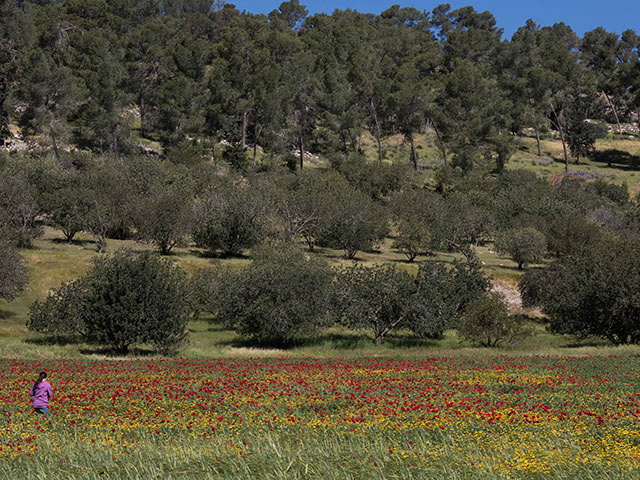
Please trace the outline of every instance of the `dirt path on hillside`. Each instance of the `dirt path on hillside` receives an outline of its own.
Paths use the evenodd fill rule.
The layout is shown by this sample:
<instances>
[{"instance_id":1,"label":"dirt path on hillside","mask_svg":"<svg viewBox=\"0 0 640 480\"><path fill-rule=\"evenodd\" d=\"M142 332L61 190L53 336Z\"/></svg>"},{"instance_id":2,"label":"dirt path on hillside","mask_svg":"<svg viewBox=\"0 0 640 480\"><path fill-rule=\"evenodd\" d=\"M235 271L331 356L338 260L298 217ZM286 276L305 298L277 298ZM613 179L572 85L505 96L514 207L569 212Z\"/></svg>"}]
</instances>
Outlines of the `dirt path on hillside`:
<instances>
[{"instance_id":1,"label":"dirt path on hillside","mask_svg":"<svg viewBox=\"0 0 640 480\"><path fill-rule=\"evenodd\" d=\"M517 287L504 281L494 280L494 284L492 290L503 295L508 305L510 313L522 313L523 311L522 302L520 294Z\"/></svg>"}]
</instances>

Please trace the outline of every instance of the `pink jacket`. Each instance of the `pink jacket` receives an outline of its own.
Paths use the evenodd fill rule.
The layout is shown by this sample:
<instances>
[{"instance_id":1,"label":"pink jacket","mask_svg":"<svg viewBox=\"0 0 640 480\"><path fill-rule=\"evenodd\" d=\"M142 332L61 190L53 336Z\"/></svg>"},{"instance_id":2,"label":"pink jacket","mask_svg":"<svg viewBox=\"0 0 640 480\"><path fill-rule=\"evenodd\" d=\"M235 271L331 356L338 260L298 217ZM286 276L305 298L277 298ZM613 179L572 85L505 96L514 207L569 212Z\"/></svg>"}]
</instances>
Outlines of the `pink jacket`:
<instances>
[{"instance_id":1,"label":"pink jacket","mask_svg":"<svg viewBox=\"0 0 640 480\"><path fill-rule=\"evenodd\" d=\"M30 394L33 398L33 408L44 408L48 407L49 400L52 396L52 387L46 380L42 380L37 387L31 389Z\"/></svg>"}]
</instances>

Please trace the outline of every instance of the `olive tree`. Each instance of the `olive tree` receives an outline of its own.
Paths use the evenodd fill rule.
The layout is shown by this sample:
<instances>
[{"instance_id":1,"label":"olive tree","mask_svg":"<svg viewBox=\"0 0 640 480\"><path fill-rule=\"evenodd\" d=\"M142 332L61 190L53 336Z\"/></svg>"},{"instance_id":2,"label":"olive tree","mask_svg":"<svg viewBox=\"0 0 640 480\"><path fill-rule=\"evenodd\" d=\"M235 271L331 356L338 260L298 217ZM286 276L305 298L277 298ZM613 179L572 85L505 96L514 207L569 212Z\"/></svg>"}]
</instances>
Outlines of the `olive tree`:
<instances>
[{"instance_id":1,"label":"olive tree","mask_svg":"<svg viewBox=\"0 0 640 480\"><path fill-rule=\"evenodd\" d=\"M325 262L314 257L310 257L293 245L287 244L262 246L254 251L254 260L250 265L240 271L222 271L212 278L216 285L212 301L205 303L205 309L214 315L214 319L233 329L242 335L264 343L287 346L315 333L319 327L326 326L329 319L329 296L331 284L331 271Z\"/></svg>"},{"instance_id":2,"label":"olive tree","mask_svg":"<svg viewBox=\"0 0 640 480\"><path fill-rule=\"evenodd\" d=\"M471 302L463 313L457 327L458 335L473 344L488 347L496 347L503 344L511 345L522 339L529 333L524 327L522 317L509 314L508 309L503 297L495 292L480 296Z\"/></svg>"},{"instance_id":3,"label":"olive tree","mask_svg":"<svg viewBox=\"0 0 640 480\"><path fill-rule=\"evenodd\" d=\"M385 335L394 329L404 326L413 310L410 304L415 300L416 285L412 276L406 272L392 265L377 265L371 266L353 265L341 268L338 272L334 292L334 308L337 315L346 326L353 329L368 328L372 331L376 345L380 345Z\"/></svg>"},{"instance_id":4,"label":"olive tree","mask_svg":"<svg viewBox=\"0 0 640 480\"><path fill-rule=\"evenodd\" d=\"M385 210L366 195L347 184L343 183L337 185L335 189L326 192L326 196L316 200L325 204L320 221L320 233L317 241L317 245L344 250L346 258L353 259L358 251L372 249L376 243L384 238L388 232L388 221Z\"/></svg>"},{"instance_id":5,"label":"olive tree","mask_svg":"<svg viewBox=\"0 0 640 480\"><path fill-rule=\"evenodd\" d=\"M574 335L580 338L592 336L605 338L615 344L640 343L640 242L610 239L605 242L601 242L578 255L569 255L556 260L543 270L532 270L524 274L520 284L520 292L525 306L541 306L543 312L549 316L551 330L557 333Z\"/></svg>"},{"instance_id":6,"label":"olive tree","mask_svg":"<svg viewBox=\"0 0 640 480\"><path fill-rule=\"evenodd\" d=\"M368 328L372 330L375 343L380 346L385 335L395 329L405 328L424 338L433 338L441 336L445 329L455 328L462 312L470 302L486 292L490 283L482 274L476 262L472 264L457 262L451 267L441 262L426 262L421 265L415 277L390 264L369 266L355 265L343 267L336 274L333 303L335 315L347 326L354 329Z\"/></svg>"},{"instance_id":7,"label":"olive tree","mask_svg":"<svg viewBox=\"0 0 640 480\"><path fill-rule=\"evenodd\" d=\"M409 262L413 262L417 255L427 253L436 246L437 240L435 232L438 222L438 214L443 211L442 205L443 201L439 195L423 190L408 190L401 192L393 197L390 203L390 207L394 228L395 237L392 246L403 253L407 258Z\"/></svg>"},{"instance_id":8,"label":"olive tree","mask_svg":"<svg viewBox=\"0 0 640 480\"><path fill-rule=\"evenodd\" d=\"M196 200L194 207L193 237L197 245L213 253L220 250L226 255L237 255L244 249L252 247L257 244L264 238L268 222L268 206L262 197L255 191L244 185L236 185L220 183Z\"/></svg>"},{"instance_id":9,"label":"olive tree","mask_svg":"<svg viewBox=\"0 0 640 480\"><path fill-rule=\"evenodd\" d=\"M162 255L168 255L174 247L184 242L191 228L192 206L192 194L188 186L180 183L171 183L167 185L159 185L141 199L138 203L134 222L137 230L137 238L153 244L157 247Z\"/></svg>"},{"instance_id":10,"label":"olive tree","mask_svg":"<svg viewBox=\"0 0 640 480\"><path fill-rule=\"evenodd\" d=\"M165 354L174 353L187 339L186 326L189 310L186 298L186 288L185 273L169 262L161 259L149 252L138 254L128 251L120 251L111 256L102 256L96 259L93 266L86 276L66 284L51 292L43 302L37 301L32 305L28 325L31 330L52 334L79 334L87 341L110 346L116 353L125 354L133 344L150 344L159 352Z\"/></svg>"},{"instance_id":11,"label":"olive tree","mask_svg":"<svg viewBox=\"0 0 640 480\"><path fill-rule=\"evenodd\" d=\"M495 246L499 254L504 255L509 255L517 264L520 271L527 264L537 262L542 259L546 251L546 239L544 235L534 228L523 228L521 229L511 229L501 232L497 237L495 241Z\"/></svg>"},{"instance_id":12,"label":"olive tree","mask_svg":"<svg viewBox=\"0 0 640 480\"><path fill-rule=\"evenodd\" d=\"M27 272L22 258L8 240L2 236L2 232L0 229L0 298L8 300L11 300L18 296L24 287L27 281Z\"/></svg>"},{"instance_id":13,"label":"olive tree","mask_svg":"<svg viewBox=\"0 0 640 480\"><path fill-rule=\"evenodd\" d=\"M41 211L36 192L26 179L20 176L0 171L0 226L9 236L15 245L22 248L31 247L34 240L43 234L43 230L41 226L36 220Z\"/></svg>"}]
</instances>

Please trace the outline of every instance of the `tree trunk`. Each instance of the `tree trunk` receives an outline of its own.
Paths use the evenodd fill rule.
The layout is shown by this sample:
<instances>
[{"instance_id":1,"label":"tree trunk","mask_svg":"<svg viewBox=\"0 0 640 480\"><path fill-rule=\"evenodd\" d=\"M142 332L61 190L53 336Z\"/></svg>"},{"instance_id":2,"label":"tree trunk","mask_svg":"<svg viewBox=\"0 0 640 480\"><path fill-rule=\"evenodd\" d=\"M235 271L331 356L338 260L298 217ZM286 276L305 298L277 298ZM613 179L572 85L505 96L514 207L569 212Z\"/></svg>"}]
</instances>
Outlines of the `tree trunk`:
<instances>
[{"instance_id":1,"label":"tree trunk","mask_svg":"<svg viewBox=\"0 0 640 480\"><path fill-rule=\"evenodd\" d=\"M246 143L247 123L247 112L243 112L242 124L241 141L242 149L245 150L246 148Z\"/></svg>"},{"instance_id":2,"label":"tree trunk","mask_svg":"<svg viewBox=\"0 0 640 480\"><path fill-rule=\"evenodd\" d=\"M603 91L604 94L607 100L609 105L613 112L617 123L618 134L622 137L622 133L620 121L615 107L607 93Z\"/></svg>"},{"instance_id":3,"label":"tree trunk","mask_svg":"<svg viewBox=\"0 0 640 480\"><path fill-rule=\"evenodd\" d=\"M362 153L362 138L363 136L361 132L358 137L358 153Z\"/></svg>"},{"instance_id":4,"label":"tree trunk","mask_svg":"<svg viewBox=\"0 0 640 480\"><path fill-rule=\"evenodd\" d=\"M410 140L411 150L412 165L413 163L414 170L418 170L418 158L415 147L414 140L413 136L411 134L409 137Z\"/></svg>"},{"instance_id":5,"label":"tree trunk","mask_svg":"<svg viewBox=\"0 0 640 480\"><path fill-rule=\"evenodd\" d=\"M375 125L375 131L376 139L378 147L378 157L379 163L382 163L383 157L382 158L381 137L381 131L379 121L373 100L372 98L371 103L372 114L373 114Z\"/></svg>"},{"instance_id":6,"label":"tree trunk","mask_svg":"<svg viewBox=\"0 0 640 480\"><path fill-rule=\"evenodd\" d=\"M261 133L261 129L256 123L256 125L254 129L254 133L253 154L253 167L255 170L257 163L257 142L259 137Z\"/></svg>"},{"instance_id":7,"label":"tree trunk","mask_svg":"<svg viewBox=\"0 0 640 480\"><path fill-rule=\"evenodd\" d=\"M71 243L74 237L77 232L74 230L73 229L67 230L63 228L62 230L63 234L65 237L66 242Z\"/></svg>"},{"instance_id":8,"label":"tree trunk","mask_svg":"<svg viewBox=\"0 0 640 480\"><path fill-rule=\"evenodd\" d=\"M60 162L60 155L59 150L56 139L55 135L51 134L50 134L54 151L54 155L55 155L57 161Z\"/></svg>"},{"instance_id":9,"label":"tree trunk","mask_svg":"<svg viewBox=\"0 0 640 480\"><path fill-rule=\"evenodd\" d=\"M382 344L382 337L381 335L377 335L375 339L375 343L378 347L379 346Z\"/></svg>"},{"instance_id":10,"label":"tree trunk","mask_svg":"<svg viewBox=\"0 0 640 480\"><path fill-rule=\"evenodd\" d=\"M299 163L301 171L303 169L304 157L304 143L302 134L300 134L299 137Z\"/></svg>"},{"instance_id":11,"label":"tree trunk","mask_svg":"<svg viewBox=\"0 0 640 480\"><path fill-rule=\"evenodd\" d=\"M565 162L565 172L568 172L569 170L568 156L566 144L562 127L560 125L559 129L560 132L563 149L563 153Z\"/></svg>"},{"instance_id":12,"label":"tree trunk","mask_svg":"<svg viewBox=\"0 0 640 480\"><path fill-rule=\"evenodd\" d=\"M103 237L99 235L94 239L96 244L98 254L99 253L103 253L105 252L106 244L106 238Z\"/></svg>"},{"instance_id":13,"label":"tree trunk","mask_svg":"<svg viewBox=\"0 0 640 480\"><path fill-rule=\"evenodd\" d=\"M556 125L560 134L561 139L563 148L564 159L565 163L565 172L569 172L569 166L567 149L565 140L564 133L561 123L555 108L552 103L550 103L554 116L556 120Z\"/></svg>"},{"instance_id":14,"label":"tree trunk","mask_svg":"<svg viewBox=\"0 0 640 480\"><path fill-rule=\"evenodd\" d=\"M309 235L304 235L306 244L307 244L309 252L314 252L315 242L313 237Z\"/></svg>"},{"instance_id":15,"label":"tree trunk","mask_svg":"<svg viewBox=\"0 0 640 480\"><path fill-rule=\"evenodd\" d=\"M213 159L216 170L217 172L219 169L218 157L217 152L217 141L214 140L212 152L213 156Z\"/></svg>"},{"instance_id":16,"label":"tree trunk","mask_svg":"<svg viewBox=\"0 0 640 480\"><path fill-rule=\"evenodd\" d=\"M378 160L380 164L382 164L383 154L382 156L382 151L380 133L378 129L376 132L376 138L378 149Z\"/></svg>"},{"instance_id":17,"label":"tree trunk","mask_svg":"<svg viewBox=\"0 0 640 480\"><path fill-rule=\"evenodd\" d=\"M143 97L142 92L139 96L140 116L140 138L145 137L145 126L146 108L144 100L144 95Z\"/></svg>"},{"instance_id":18,"label":"tree trunk","mask_svg":"<svg viewBox=\"0 0 640 480\"><path fill-rule=\"evenodd\" d=\"M538 127L537 124L534 127L536 137L537 147L537 156L539 157L543 156L541 154L541 145Z\"/></svg>"}]
</instances>

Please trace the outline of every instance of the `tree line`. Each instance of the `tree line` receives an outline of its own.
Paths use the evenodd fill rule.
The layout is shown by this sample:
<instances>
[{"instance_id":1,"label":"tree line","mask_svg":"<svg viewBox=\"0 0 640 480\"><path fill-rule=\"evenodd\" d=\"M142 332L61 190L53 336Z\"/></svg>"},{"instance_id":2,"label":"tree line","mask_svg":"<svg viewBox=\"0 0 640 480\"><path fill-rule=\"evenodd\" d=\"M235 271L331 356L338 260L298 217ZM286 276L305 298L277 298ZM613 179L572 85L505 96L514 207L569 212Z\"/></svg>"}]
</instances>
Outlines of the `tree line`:
<instances>
[{"instance_id":1,"label":"tree line","mask_svg":"<svg viewBox=\"0 0 640 480\"><path fill-rule=\"evenodd\" d=\"M231 157L244 152L255 166L258 153L274 158L296 153L300 168L305 164L305 152L316 152L339 159L361 150L362 134L370 131L377 143L378 160L383 161L382 139L400 133L411 148L410 162L416 169L420 162L415 135L426 130L433 132L443 160L465 169L486 161L501 170L513 151L513 135L528 129L537 139L550 130L556 131L563 145L567 170L570 156L578 159L592 153L595 139L606 134L605 121L614 124L621 135L624 123L637 122L640 106L638 36L631 28L618 35L599 27L579 37L566 23L542 27L529 20L507 41L492 14L465 7L454 10L444 3L430 12L394 5L377 15L347 9L312 15L296 0L286 1L268 15L247 13L221 1L124 0L4 1L0 5L0 136L10 138L9 126L16 123L24 136L49 145L57 158L68 144L101 153L129 154L139 148L136 136L158 142L165 148L191 144L217 162L223 150Z\"/></svg>"},{"instance_id":2,"label":"tree line","mask_svg":"<svg viewBox=\"0 0 640 480\"><path fill-rule=\"evenodd\" d=\"M92 234L98 252L108 251L110 238L130 238L152 243L160 254L169 255L175 246L196 245L205 256L224 257L243 255L251 248L252 265L241 271L201 271L189 282L152 254L143 261L127 257L125 273L113 271L109 258L98 259L92 280L79 280L62 286L32 308L32 328L44 332L96 332L90 321L111 316L94 311L94 307L126 313L126 322L137 325L131 318L153 319L151 312L141 313L146 301L176 299L177 306L149 307L158 315L180 314L161 322L160 332L179 320L174 342L181 343L189 312L207 312L216 320L248 336L270 343L292 344L337 321L353 329L370 328L377 342L396 329L408 329L422 337L438 336L452 327L469 334L473 340L490 346L522 333L522 320L507 314L502 300L489 293L489 282L481 273L475 249L482 244L512 258L520 269L527 269L520 286L526 305L539 306L550 316L552 329L561 333L603 336L616 343L637 342L638 248L640 244L639 200L630 198L626 186L612 184L601 178L585 179L564 174L556 184L527 171L506 169L499 175L476 169L466 173L444 165L426 185L419 184L408 166L366 162L361 157L350 158L336 168L308 169L302 174L280 166L252 172L220 172L206 159L188 160L181 150L178 156L165 159L146 156L116 157L73 154L74 168L66 168L52 156L0 156L0 230L2 241L0 292L3 298L15 298L28 278L15 247L27 248L42 234L45 224L60 230L69 242L79 230ZM389 235L393 240L392 246L412 263L420 256L417 275L410 275L395 266L351 267L331 271L316 251L318 247L343 250L345 258L357 260L360 251L372 252ZM152 338L147 327L138 326L127 342L160 342L170 337L159 334ZM458 252L463 261L451 267L427 258L439 252ZM495 337L478 331L480 317ZM137 293L133 286L148 281L158 281ZM158 349L172 352L173 344L159 344ZM114 348L124 350L132 343L115 343ZM528 266L544 261L544 268ZM617 325L618 314L624 326Z\"/></svg>"}]
</instances>

